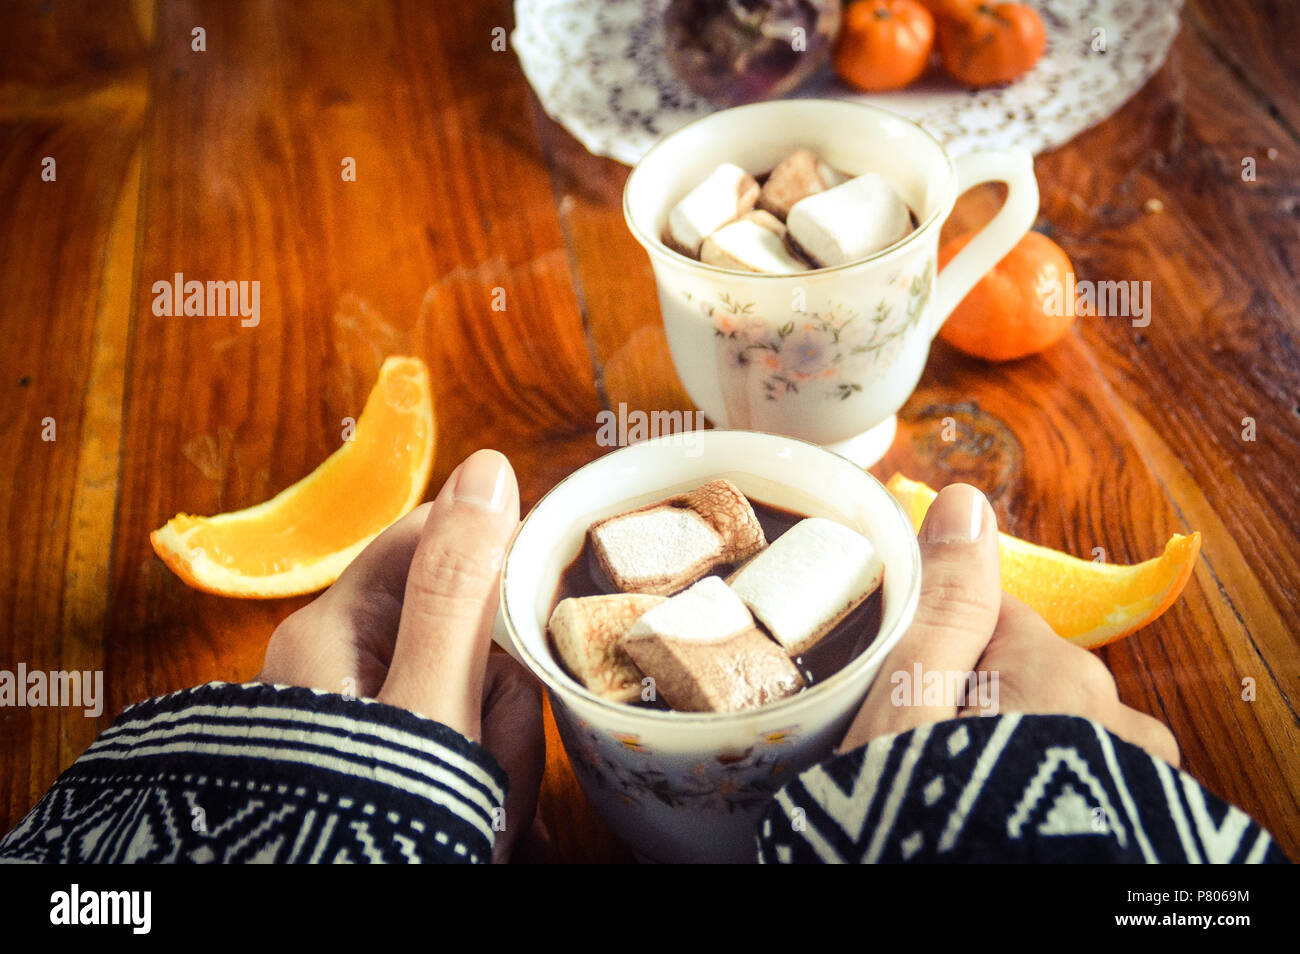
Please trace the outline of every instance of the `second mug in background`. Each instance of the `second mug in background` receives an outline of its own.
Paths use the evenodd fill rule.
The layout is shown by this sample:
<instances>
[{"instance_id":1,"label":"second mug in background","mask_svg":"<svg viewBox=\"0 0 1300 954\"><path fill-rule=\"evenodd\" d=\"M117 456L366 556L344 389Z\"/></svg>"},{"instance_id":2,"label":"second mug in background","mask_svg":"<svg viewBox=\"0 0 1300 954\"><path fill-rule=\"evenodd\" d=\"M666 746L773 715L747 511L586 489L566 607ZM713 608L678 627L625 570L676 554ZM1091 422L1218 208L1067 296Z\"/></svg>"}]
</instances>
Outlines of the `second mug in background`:
<instances>
[{"instance_id":1,"label":"second mug in background","mask_svg":"<svg viewBox=\"0 0 1300 954\"><path fill-rule=\"evenodd\" d=\"M1031 154L1020 149L973 153L953 159L928 132L905 118L873 106L831 100L780 100L720 111L672 133L653 146L632 172L625 187L624 212L629 228L651 257L672 360L689 396L717 427L778 433L821 444L867 467L879 460L893 442L897 412L919 382L934 337L955 306L1032 226L1039 207ZM717 268L678 254L660 241L669 212L678 201L720 164L730 161L754 173L765 172L796 148L806 147L849 177L874 172L886 177L916 216L918 227L896 245L856 262L794 274L755 274ZM938 275L937 264L940 229L961 192L990 180L1008 184L1004 207Z\"/></svg>"}]
</instances>

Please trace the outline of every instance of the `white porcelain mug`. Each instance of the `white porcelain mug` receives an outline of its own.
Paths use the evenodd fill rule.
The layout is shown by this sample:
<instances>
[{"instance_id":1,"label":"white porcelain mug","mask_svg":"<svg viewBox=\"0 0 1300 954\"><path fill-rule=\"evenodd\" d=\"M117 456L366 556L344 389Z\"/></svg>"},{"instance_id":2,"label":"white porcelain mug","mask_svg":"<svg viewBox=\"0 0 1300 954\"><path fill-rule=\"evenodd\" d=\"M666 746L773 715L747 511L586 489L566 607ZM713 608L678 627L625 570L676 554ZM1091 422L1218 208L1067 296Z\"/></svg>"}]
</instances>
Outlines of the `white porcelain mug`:
<instances>
[{"instance_id":1,"label":"white porcelain mug","mask_svg":"<svg viewBox=\"0 0 1300 954\"><path fill-rule=\"evenodd\" d=\"M827 446L867 467L880 459L893 441L897 411L916 387L939 327L976 282L1003 258L1035 222L1039 198L1030 154L1022 149L982 152L951 158L937 140L912 121L874 106L833 100L778 100L715 112L661 139L637 164L625 186L624 211L629 228L650 255L672 358L688 395L716 426L785 434ZM876 171L890 181L915 214L919 226L900 243L858 262L789 275L761 275L711 267L671 250L661 240L670 210L720 163L732 162L756 174L772 169L792 148L807 147L850 177ZM1009 191L1003 208L936 278L940 229L962 191L986 181L1005 181Z\"/></svg>"},{"instance_id":2,"label":"white porcelain mug","mask_svg":"<svg viewBox=\"0 0 1300 954\"><path fill-rule=\"evenodd\" d=\"M709 430L693 434L689 446L676 435L636 444L613 452L581 468L550 491L528 515L507 550L502 571L501 606L495 638L546 685L566 752L586 795L611 828L643 858L658 861L754 861L757 818L775 791L799 772L829 755L840 741L884 659L913 620L920 588L920 556L914 531L901 507L877 480L839 455L791 438L750 432ZM791 698L740 713L681 713L612 702L593 694L567 674L550 649L546 628L563 571L582 553L587 528L598 519L696 487L724 475L753 499L811 515L835 519L869 537L882 557L884 570L881 624L875 640L843 669Z\"/></svg>"}]
</instances>

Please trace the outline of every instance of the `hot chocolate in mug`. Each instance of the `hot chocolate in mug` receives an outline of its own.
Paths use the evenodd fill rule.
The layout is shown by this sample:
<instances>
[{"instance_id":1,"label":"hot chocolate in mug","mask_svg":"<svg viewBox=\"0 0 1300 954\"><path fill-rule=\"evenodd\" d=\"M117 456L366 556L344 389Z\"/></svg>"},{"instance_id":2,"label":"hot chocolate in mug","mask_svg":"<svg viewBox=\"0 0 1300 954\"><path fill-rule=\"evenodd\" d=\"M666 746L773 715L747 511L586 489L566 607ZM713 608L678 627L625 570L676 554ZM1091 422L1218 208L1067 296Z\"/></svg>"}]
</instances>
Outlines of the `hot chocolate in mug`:
<instances>
[{"instance_id":1,"label":"hot chocolate in mug","mask_svg":"<svg viewBox=\"0 0 1300 954\"><path fill-rule=\"evenodd\" d=\"M896 413L916 387L939 327L980 278L1000 261L1033 225L1040 201L1030 153L1020 149L980 152L952 158L927 131L903 117L870 105L828 100L779 100L719 111L659 140L635 167L626 184L623 209L629 228L651 257L671 356L688 395L717 427L779 433L824 445L866 467L878 461L894 438ZM660 240L672 207L721 163L732 162L755 174L766 172L797 147L806 147L847 177L876 172L888 180L913 212L917 226L904 240L865 259L833 267L780 275L738 272L707 265L670 249ZM1009 190L1003 208L938 275L937 264L940 229L961 192L990 180L1005 182Z\"/></svg>"},{"instance_id":2,"label":"hot chocolate in mug","mask_svg":"<svg viewBox=\"0 0 1300 954\"><path fill-rule=\"evenodd\" d=\"M706 430L688 445L675 435L628 446L593 461L558 484L529 513L505 553L501 585L501 605L494 638L544 684L569 761L589 800L608 824L642 859L667 862L755 860L758 819L776 791L801 771L829 756L839 743L882 664L913 619L920 593L920 552L908 516L881 483L843 457L792 438L741 431ZM698 487L716 478L728 478L752 500L805 515L832 518L870 538L884 565L880 624L873 640L839 671L791 697L740 712L676 712L611 701L595 694L569 675L554 652L546 629L566 568L583 555L587 530L597 520Z\"/></svg>"}]
</instances>

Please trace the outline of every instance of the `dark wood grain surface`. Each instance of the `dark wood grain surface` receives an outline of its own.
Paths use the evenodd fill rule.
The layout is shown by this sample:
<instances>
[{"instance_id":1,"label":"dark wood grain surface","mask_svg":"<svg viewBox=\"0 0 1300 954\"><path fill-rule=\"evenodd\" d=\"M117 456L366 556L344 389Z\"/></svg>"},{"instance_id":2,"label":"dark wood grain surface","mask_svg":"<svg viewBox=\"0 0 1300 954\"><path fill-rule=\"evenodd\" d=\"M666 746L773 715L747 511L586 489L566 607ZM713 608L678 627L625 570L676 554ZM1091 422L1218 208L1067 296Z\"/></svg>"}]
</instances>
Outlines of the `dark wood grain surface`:
<instances>
[{"instance_id":1,"label":"dark wood grain surface","mask_svg":"<svg viewBox=\"0 0 1300 954\"><path fill-rule=\"evenodd\" d=\"M302 476L335 448L340 419L358 410L385 353L418 353L433 369L440 439L431 493L470 450L494 445L515 462L526 509L561 478L598 454L595 414L602 408L690 409L669 360L649 264L622 222L623 166L590 155L540 110L512 53L491 51L492 29L511 26L510 4L334 3L82 2L6 8L0 35L0 330L0 386L7 397L0 496L6 541L0 561L0 668L104 670L107 702L99 720L60 708L0 710L0 829L8 830L126 702L209 680L251 678L275 624L305 600L231 601L187 589L152 555L147 533L179 510L207 513L253 505ZM1291 857L1300 857L1300 546L1300 185L1300 75L1291 48L1300 13L1292 3L1190 0L1167 64L1116 116L1037 160L1042 229L1064 246L1082 279L1152 282L1151 324L1088 318L1039 358L991 368L940 344L900 417L900 438L873 474L901 471L935 486L966 479L987 491L1007 531L1085 557L1100 545L1114 563L1154 556L1172 532L1202 531L1203 554L1183 598L1155 625L1103 651L1126 702L1169 723L1190 773L1270 827ZM627 859L579 791L548 715L548 765L540 808L560 861ZM243 329L237 319L155 317L150 286L180 270L191 278L261 280L261 324ZM980 223L999 201L992 189L965 197L946 232ZM43 157L57 159L57 181L40 181ZM944 417L958 420L958 441L940 439ZM190 49L194 26L206 29L206 53ZM345 156L356 160L356 182L339 175ZM1255 181L1242 181L1242 159L1255 159ZM55 420L56 440L41 439L46 417Z\"/></svg>"}]
</instances>

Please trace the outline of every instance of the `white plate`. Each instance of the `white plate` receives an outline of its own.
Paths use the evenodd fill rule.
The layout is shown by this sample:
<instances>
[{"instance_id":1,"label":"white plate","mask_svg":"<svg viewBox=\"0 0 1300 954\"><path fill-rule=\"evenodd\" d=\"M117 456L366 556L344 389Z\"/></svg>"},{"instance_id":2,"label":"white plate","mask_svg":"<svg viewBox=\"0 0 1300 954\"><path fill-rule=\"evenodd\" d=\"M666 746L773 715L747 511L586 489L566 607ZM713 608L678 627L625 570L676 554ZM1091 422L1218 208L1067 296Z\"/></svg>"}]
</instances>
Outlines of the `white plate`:
<instances>
[{"instance_id":1,"label":"white plate","mask_svg":"<svg viewBox=\"0 0 1300 954\"><path fill-rule=\"evenodd\" d=\"M954 153L1016 145L1038 152L1061 144L1115 112L1160 67L1178 29L1182 0L1029 0L1043 16L1048 38L1047 52L1030 74L1007 86L969 92L934 71L914 87L894 93L860 94L847 91L827 70L792 95L865 101L891 109L927 127ZM695 95L678 79L665 59L662 15L668 0L516 0L512 42L528 79L548 114L567 128L591 152L634 164L659 137L717 108ZM1104 53L1093 50L1098 38L1104 39Z\"/></svg>"}]
</instances>

